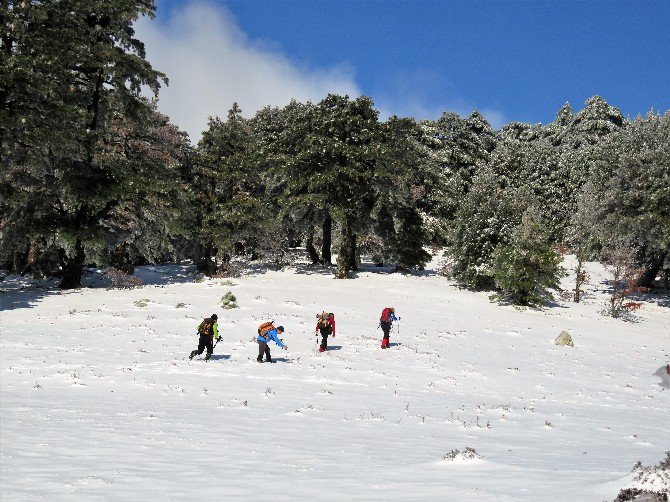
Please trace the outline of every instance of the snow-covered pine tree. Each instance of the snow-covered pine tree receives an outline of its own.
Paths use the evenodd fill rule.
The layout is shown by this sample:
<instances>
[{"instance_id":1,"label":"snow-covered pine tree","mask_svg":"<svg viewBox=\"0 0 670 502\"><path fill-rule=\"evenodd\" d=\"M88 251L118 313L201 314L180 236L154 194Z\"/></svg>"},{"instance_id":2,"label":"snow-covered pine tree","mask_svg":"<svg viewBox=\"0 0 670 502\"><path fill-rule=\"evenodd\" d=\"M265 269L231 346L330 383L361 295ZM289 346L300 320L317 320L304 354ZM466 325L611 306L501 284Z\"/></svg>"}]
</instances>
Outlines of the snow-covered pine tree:
<instances>
[{"instance_id":1,"label":"snow-covered pine tree","mask_svg":"<svg viewBox=\"0 0 670 502\"><path fill-rule=\"evenodd\" d=\"M373 183L375 203L371 213L373 224L371 229L376 236L374 249L369 250L377 263L393 263L398 269L407 270L424 267L430 256L422 247L427 243L427 236L419 210L419 205L425 193L423 173L423 164L425 160L425 152L418 140L420 132L416 123L411 119L402 119L394 116L382 125L382 144Z\"/></svg>"},{"instance_id":2,"label":"snow-covered pine tree","mask_svg":"<svg viewBox=\"0 0 670 502\"><path fill-rule=\"evenodd\" d=\"M436 121L425 121L421 124L425 137L424 141L430 152L430 163L434 167L433 186L427 196L431 208L429 214L444 221L449 222L453 220L463 196L468 193L470 186L479 166L484 165L495 147L495 135L491 127L481 114L474 112L464 120L455 113L445 113Z\"/></svg>"},{"instance_id":3,"label":"snow-covered pine tree","mask_svg":"<svg viewBox=\"0 0 670 502\"><path fill-rule=\"evenodd\" d=\"M670 111L662 115L651 112L644 117L638 117L626 127L618 130L601 142L597 151L593 178L600 191L598 199L602 207L603 221L607 226L607 233L610 238L622 239L635 243L637 265L642 272L637 281L640 286L651 287L655 278L660 275L670 279L670 168Z\"/></svg>"},{"instance_id":4,"label":"snow-covered pine tree","mask_svg":"<svg viewBox=\"0 0 670 502\"><path fill-rule=\"evenodd\" d=\"M524 213L521 224L516 228L509 243L498 245L493 253L492 266L492 273L498 293L495 297L500 300L523 306L539 306L552 297L550 289L558 287L560 277L563 273L560 265L561 258L553 248L550 240L549 233L541 220L541 212L532 204Z\"/></svg>"},{"instance_id":5,"label":"snow-covered pine tree","mask_svg":"<svg viewBox=\"0 0 670 502\"><path fill-rule=\"evenodd\" d=\"M178 240L189 234L189 197L186 185L180 181L180 169L189 149L186 134L170 123L167 116L157 111L156 102L151 102L148 111L149 119L141 123L129 119L121 112L115 113L99 142L96 163L97 167L124 181L120 186L111 185L109 189L116 190L117 198L100 220L102 244L99 255L90 254L89 258L102 265L108 263L115 267L114 256L121 252L127 256L126 272L130 273L134 263L177 261L181 256L177 244Z\"/></svg>"},{"instance_id":6,"label":"snow-covered pine tree","mask_svg":"<svg viewBox=\"0 0 670 502\"><path fill-rule=\"evenodd\" d=\"M501 184L502 180L489 168L483 167L473 179L470 190L464 198L455 216L447 248L445 253L448 259L447 274L464 286L479 289L488 289L494 287L494 277L492 269L493 253L498 245L508 243L514 230L521 221L521 217L529 203L529 195L522 190L509 187L505 189Z\"/></svg>"},{"instance_id":7,"label":"snow-covered pine tree","mask_svg":"<svg viewBox=\"0 0 670 502\"><path fill-rule=\"evenodd\" d=\"M268 227L272 222L271 214L264 200L264 188L260 174L252 160L250 149L252 142L252 128L248 120L242 117L240 107L234 102L225 122L218 117L210 118L208 127L198 145L198 153L192 176L192 189L196 196L197 232L195 236L199 245L198 268L211 275L221 267L225 269L235 254L253 254L259 251L262 241L268 237Z\"/></svg>"},{"instance_id":8,"label":"snow-covered pine tree","mask_svg":"<svg viewBox=\"0 0 670 502\"><path fill-rule=\"evenodd\" d=\"M357 234L367 226L373 199L372 183L380 148L378 113L373 107L372 100L364 96L351 101L348 96L329 95L317 105L316 114L308 145L308 155L319 169L320 183L325 189L320 195L326 195L328 202L328 211L339 227L339 239L336 278L348 278L350 271L357 268Z\"/></svg>"},{"instance_id":9,"label":"snow-covered pine tree","mask_svg":"<svg viewBox=\"0 0 670 502\"><path fill-rule=\"evenodd\" d=\"M293 101L283 109L266 109L259 112L253 120L256 130L256 150L254 154L265 173L268 180L268 196L282 200L276 209L280 219L283 223L284 233L289 233L304 241L312 263L321 262L330 266L331 260L332 219L329 210L330 197L328 179L323 172L323 166L315 159L319 152L312 148L313 129L318 109L311 103L301 103ZM321 256L315 246L316 240L321 237Z\"/></svg>"},{"instance_id":10,"label":"snow-covered pine tree","mask_svg":"<svg viewBox=\"0 0 670 502\"><path fill-rule=\"evenodd\" d=\"M146 0L115 2L74 0L69 2L12 2L1 6L2 23L3 83L1 94L3 119L0 134L3 168L3 229L12 228L14 243L8 243L6 230L0 236L0 247L13 263L25 265L28 253L53 256L58 269L47 271L60 274L62 289L79 286L84 264L95 250L102 246L102 228L99 223L117 203L120 192L132 193L134 189L131 179L144 176L137 164L117 166L111 171L99 163L100 143L112 123L113 114L120 113L140 125L152 120L149 105L140 97L143 85L156 92L164 75L152 68L145 58L144 46L135 36L133 24L140 15L153 15L154 3Z\"/></svg>"}]
</instances>

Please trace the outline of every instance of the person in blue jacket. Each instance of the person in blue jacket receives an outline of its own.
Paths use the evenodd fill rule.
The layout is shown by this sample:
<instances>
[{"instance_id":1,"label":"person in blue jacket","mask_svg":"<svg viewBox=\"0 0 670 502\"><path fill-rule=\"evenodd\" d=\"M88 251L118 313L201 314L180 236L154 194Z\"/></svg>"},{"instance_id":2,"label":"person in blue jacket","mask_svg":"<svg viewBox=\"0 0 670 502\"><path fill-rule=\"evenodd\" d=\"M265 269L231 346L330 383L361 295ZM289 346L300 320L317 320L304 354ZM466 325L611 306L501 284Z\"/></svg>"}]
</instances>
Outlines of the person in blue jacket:
<instances>
[{"instance_id":1,"label":"person in blue jacket","mask_svg":"<svg viewBox=\"0 0 670 502\"><path fill-rule=\"evenodd\" d=\"M263 354L265 354L267 362L272 362L269 346L269 342L273 341L280 347L285 350L289 349L277 336L285 331L283 326L274 327L271 323L266 323L259 327L257 340L259 345L259 353L257 358L257 362L262 363L263 361Z\"/></svg>"}]
</instances>

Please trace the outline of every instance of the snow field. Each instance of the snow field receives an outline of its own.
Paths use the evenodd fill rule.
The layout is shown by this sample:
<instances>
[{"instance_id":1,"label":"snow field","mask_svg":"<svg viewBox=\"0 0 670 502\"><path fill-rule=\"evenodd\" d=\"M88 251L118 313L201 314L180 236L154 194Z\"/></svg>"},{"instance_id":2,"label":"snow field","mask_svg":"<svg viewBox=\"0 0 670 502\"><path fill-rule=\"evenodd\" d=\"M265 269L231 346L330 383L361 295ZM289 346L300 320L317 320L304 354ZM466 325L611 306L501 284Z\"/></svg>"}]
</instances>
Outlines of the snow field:
<instances>
[{"instance_id":1,"label":"snow field","mask_svg":"<svg viewBox=\"0 0 670 502\"><path fill-rule=\"evenodd\" d=\"M1 352L1 500L185 499L244 497L251 500L316 498L322 500L612 500L626 483L634 463L656 464L670 446L669 392L662 392L653 373L670 353L668 298L646 302L633 323L600 316L605 297L602 269L591 264L591 288L583 305L561 301L546 310L522 310L490 304L486 294L460 290L443 278L429 274L414 276L362 271L354 281L337 281L327 272L296 274L293 270L251 274L227 284L219 278L196 283L171 268L151 267L142 270L151 285L127 291L95 289L65 292L5 288L2 293ZM270 318L285 326L288 351L270 346L276 364L257 364L256 327ZM222 338L210 362L186 358L197 345L196 328L202 318L217 312ZM315 315L325 309L336 313L337 337L329 339L329 352L316 353ZM380 350L379 314L384 306L394 306L401 321L391 334L391 350ZM222 310L217 303L228 290L236 295L240 309ZM576 347L557 347L552 341L564 329L572 335ZM473 448L480 458L448 454Z\"/></svg>"}]
</instances>

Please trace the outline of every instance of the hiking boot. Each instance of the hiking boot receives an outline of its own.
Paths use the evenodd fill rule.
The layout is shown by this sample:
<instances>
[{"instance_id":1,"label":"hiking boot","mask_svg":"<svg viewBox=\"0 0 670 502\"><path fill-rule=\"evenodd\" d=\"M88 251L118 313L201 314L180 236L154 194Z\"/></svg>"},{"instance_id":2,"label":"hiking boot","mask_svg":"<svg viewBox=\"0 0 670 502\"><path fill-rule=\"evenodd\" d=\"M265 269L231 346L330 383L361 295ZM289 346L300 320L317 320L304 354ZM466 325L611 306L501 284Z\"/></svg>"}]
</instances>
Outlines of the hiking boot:
<instances>
[{"instance_id":1,"label":"hiking boot","mask_svg":"<svg viewBox=\"0 0 670 502\"><path fill-rule=\"evenodd\" d=\"M193 359L193 357L198 353L196 352L198 351L194 350L190 353L189 358L189 360Z\"/></svg>"},{"instance_id":2,"label":"hiking boot","mask_svg":"<svg viewBox=\"0 0 670 502\"><path fill-rule=\"evenodd\" d=\"M326 348L322 347L319 347L319 352L323 352L326 351Z\"/></svg>"},{"instance_id":3,"label":"hiking boot","mask_svg":"<svg viewBox=\"0 0 670 502\"><path fill-rule=\"evenodd\" d=\"M263 361L262 359L258 358L257 357L257 362L260 363L264 362Z\"/></svg>"},{"instance_id":4,"label":"hiking boot","mask_svg":"<svg viewBox=\"0 0 670 502\"><path fill-rule=\"evenodd\" d=\"M211 360L210 359L212 355L211 353L208 353L205 358L205 361Z\"/></svg>"}]
</instances>

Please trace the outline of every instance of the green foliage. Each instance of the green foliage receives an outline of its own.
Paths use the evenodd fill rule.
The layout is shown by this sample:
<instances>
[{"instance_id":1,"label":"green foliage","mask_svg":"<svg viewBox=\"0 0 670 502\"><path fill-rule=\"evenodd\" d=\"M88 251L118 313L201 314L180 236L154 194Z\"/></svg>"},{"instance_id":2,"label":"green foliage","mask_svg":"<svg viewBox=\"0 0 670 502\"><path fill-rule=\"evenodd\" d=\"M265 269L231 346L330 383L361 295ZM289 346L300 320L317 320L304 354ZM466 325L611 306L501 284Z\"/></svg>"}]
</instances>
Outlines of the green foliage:
<instances>
[{"instance_id":1,"label":"green foliage","mask_svg":"<svg viewBox=\"0 0 670 502\"><path fill-rule=\"evenodd\" d=\"M265 202L263 184L250 155L253 131L249 121L242 117L240 108L234 103L225 122L217 118L210 118L209 125L198 145L197 155L190 176L192 189L195 196L195 237L198 247L198 268L212 276L221 266L225 267L236 253L252 255L258 251L261 242L268 237L267 224L272 217Z\"/></svg>"},{"instance_id":2,"label":"green foliage","mask_svg":"<svg viewBox=\"0 0 670 502\"><path fill-rule=\"evenodd\" d=\"M447 274L456 280L459 284L476 289L488 289L494 287L494 277L492 267L493 253L497 246L509 242L514 231L520 221L520 216L528 205L528 195L520 191L509 188L505 190L500 183L500 179L491 170L483 169L474 179L470 190L463 200L456 214L446 253L450 259Z\"/></svg>"},{"instance_id":3,"label":"green foliage","mask_svg":"<svg viewBox=\"0 0 670 502\"><path fill-rule=\"evenodd\" d=\"M482 115L474 111L470 116L464 119L453 113L445 113L436 121L425 121L421 123L422 131L421 142L425 145L427 157L424 174L426 193L426 212L430 215L449 222L454 220L463 196L467 194L479 169L488 162L496 143L494 132ZM437 234L435 241L445 240L447 236Z\"/></svg>"},{"instance_id":4,"label":"green foliage","mask_svg":"<svg viewBox=\"0 0 670 502\"><path fill-rule=\"evenodd\" d=\"M636 263L641 269L639 285L650 286L659 273L670 275L670 264L668 260L670 253L670 157L670 111L662 116L652 113L643 118L639 117L629 126L611 135L600 146L595 180L600 190L598 199L602 217L604 248L608 240L617 239L636 243Z\"/></svg>"},{"instance_id":5,"label":"green foliage","mask_svg":"<svg viewBox=\"0 0 670 502\"><path fill-rule=\"evenodd\" d=\"M451 275L463 286L500 289L503 298L516 303L539 304L554 286L557 273L552 244L567 242L580 263L594 257L606 258L615 241L634 243L635 269L642 269L641 283L650 284L658 274L670 276L670 113L628 121L602 98L594 95L578 113L566 104L548 126L510 123L497 133L477 111L464 118L452 113L418 123L394 116L382 123L370 98L329 95L316 104L292 102L283 108L266 107L247 120L235 103L224 120L212 117L196 149L190 147L186 137L139 92L144 87L156 93L165 76L151 67L132 26L139 16L154 14L152 0L1 2L0 143L0 265L14 272L61 275L61 287L79 286L83 264L109 265L130 274L135 264L194 257L201 272L235 275L234 256L270 260L278 267L285 265L287 248L304 241L312 262L330 265L333 235L338 239L337 277L345 278L357 268L362 253L403 270L422 268L430 257L423 248L428 243L446 245ZM585 277L579 267L577 290Z\"/></svg>"},{"instance_id":6,"label":"green foliage","mask_svg":"<svg viewBox=\"0 0 670 502\"><path fill-rule=\"evenodd\" d=\"M77 0L68 2L11 2L12 6L2 5L3 28L2 115L0 134L0 150L2 154L2 229L13 228L12 238L3 230L0 234L0 257L15 268L38 266L46 273L60 272L62 288L79 286L83 263L88 262L106 263L109 250L126 241L139 244L145 254L164 253L159 244L167 241L164 229L171 224L148 207L161 211L172 204L171 196L177 191L167 186L184 140L173 130L173 138L162 138L167 123L140 94L143 85L156 92L164 76L146 61L143 44L134 37L133 23L140 15L153 15L153 2L147 0L106 2ZM141 229L134 228L138 222L147 222Z\"/></svg>"},{"instance_id":7,"label":"green foliage","mask_svg":"<svg viewBox=\"0 0 670 502\"><path fill-rule=\"evenodd\" d=\"M510 302L516 305L531 306L539 306L552 296L549 290L558 287L560 277L563 272L560 266L560 256L555 252L550 243L547 232L540 219L539 212L535 207L531 206L524 213L521 225L516 229L509 243L498 246L493 254L492 272L496 287L500 290L497 299Z\"/></svg>"},{"instance_id":8,"label":"green foliage","mask_svg":"<svg viewBox=\"0 0 670 502\"><path fill-rule=\"evenodd\" d=\"M238 308L237 300L235 296L232 292L228 291L221 299L220 306L225 309L231 309Z\"/></svg>"},{"instance_id":9,"label":"green foliage","mask_svg":"<svg viewBox=\"0 0 670 502\"><path fill-rule=\"evenodd\" d=\"M431 256L422 248L428 241L428 236L424 226L420 211L421 200L425 194L420 168L425 159L425 153L416 137L421 133L413 120L392 117L382 125L382 147L377 163L373 184L375 202L371 212L373 224L371 230L378 238L374 247L371 251L377 263L393 262L399 270L422 269Z\"/></svg>"}]
</instances>

